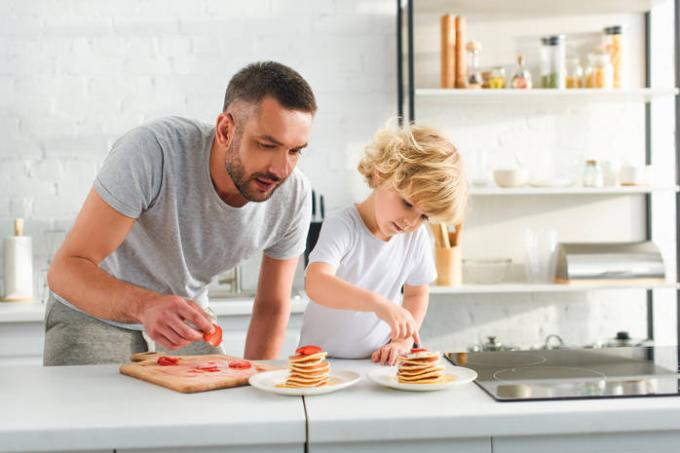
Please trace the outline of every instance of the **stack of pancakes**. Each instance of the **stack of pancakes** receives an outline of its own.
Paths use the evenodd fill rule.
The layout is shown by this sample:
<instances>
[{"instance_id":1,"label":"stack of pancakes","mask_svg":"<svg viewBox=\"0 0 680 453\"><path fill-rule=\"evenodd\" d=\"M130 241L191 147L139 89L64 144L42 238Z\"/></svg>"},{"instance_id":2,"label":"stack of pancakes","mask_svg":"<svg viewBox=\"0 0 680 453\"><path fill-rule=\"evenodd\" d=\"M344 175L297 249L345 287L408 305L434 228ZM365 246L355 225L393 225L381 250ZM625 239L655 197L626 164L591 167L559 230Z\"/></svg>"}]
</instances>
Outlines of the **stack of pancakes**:
<instances>
[{"instance_id":1,"label":"stack of pancakes","mask_svg":"<svg viewBox=\"0 0 680 453\"><path fill-rule=\"evenodd\" d=\"M329 384L330 363L326 361L326 352L321 351L312 354L304 355L300 354L289 357L289 375L284 386L297 388L304 387L320 387Z\"/></svg>"},{"instance_id":2,"label":"stack of pancakes","mask_svg":"<svg viewBox=\"0 0 680 453\"><path fill-rule=\"evenodd\" d=\"M412 349L409 354L400 357L400 362L397 377L399 383L408 384L434 384L446 382L450 379L444 373L445 368L440 362L440 354L437 352L431 352L422 348L417 349Z\"/></svg>"}]
</instances>

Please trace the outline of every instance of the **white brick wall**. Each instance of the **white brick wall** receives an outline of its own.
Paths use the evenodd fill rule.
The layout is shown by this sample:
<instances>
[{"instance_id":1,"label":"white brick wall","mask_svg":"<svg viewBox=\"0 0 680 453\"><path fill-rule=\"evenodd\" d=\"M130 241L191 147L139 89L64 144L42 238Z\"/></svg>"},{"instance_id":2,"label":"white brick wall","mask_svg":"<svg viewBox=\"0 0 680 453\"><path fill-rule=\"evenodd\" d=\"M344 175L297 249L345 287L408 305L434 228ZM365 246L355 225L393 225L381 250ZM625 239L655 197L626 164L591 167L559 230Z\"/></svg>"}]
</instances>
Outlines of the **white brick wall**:
<instances>
[{"instance_id":1,"label":"white brick wall","mask_svg":"<svg viewBox=\"0 0 680 453\"><path fill-rule=\"evenodd\" d=\"M34 206L27 220L27 233L34 237L36 277L45 266L47 229L69 228L112 141L132 127L163 115L183 115L211 122L219 112L226 83L235 70L254 60L274 59L293 66L305 76L315 90L320 107L308 149L300 165L317 190L325 194L329 211L347 205L367 192L354 167L366 141L396 111L395 24L393 0L255 0L249 1L189 0L1 0L0 5L0 179L0 235L9 235L14 214L9 207L17 197L30 197ZM457 297L434 296L424 335L437 345L460 348L495 333L508 342L526 345L537 343L548 333L559 332L571 343L588 343L619 328L628 328L636 335L644 335L644 307L632 301L624 310L612 309L613 299L591 303L590 295L571 295L565 299L527 295L507 297L496 303L483 296ZM486 146L499 152L506 147L520 147L534 132L551 128L545 117L521 113L513 122L497 127L508 116L498 115L491 119L495 126L448 124L463 148L478 149ZM257 276L257 262L245 264L246 286L253 286ZM560 142L565 137L544 131L541 136L546 143ZM587 123L576 117L566 121L587 127Z\"/></svg>"}]
</instances>

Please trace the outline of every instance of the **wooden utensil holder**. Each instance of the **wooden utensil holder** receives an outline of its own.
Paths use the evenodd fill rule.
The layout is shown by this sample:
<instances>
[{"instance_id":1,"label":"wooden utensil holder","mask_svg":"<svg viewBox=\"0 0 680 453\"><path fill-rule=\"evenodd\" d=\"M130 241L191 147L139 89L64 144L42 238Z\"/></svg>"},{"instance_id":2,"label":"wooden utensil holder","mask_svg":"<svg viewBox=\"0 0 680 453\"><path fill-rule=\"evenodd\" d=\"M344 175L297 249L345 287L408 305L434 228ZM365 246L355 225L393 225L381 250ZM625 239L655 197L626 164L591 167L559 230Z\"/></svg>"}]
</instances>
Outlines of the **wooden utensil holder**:
<instances>
[{"instance_id":1,"label":"wooden utensil holder","mask_svg":"<svg viewBox=\"0 0 680 453\"><path fill-rule=\"evenodd\" d=\"M462 246L449 247L451 248L437 247L435 249L435 263L438 276L437 277L436 284L442 286L458 286L462 285Z\"/></svg>"}]
</instances>

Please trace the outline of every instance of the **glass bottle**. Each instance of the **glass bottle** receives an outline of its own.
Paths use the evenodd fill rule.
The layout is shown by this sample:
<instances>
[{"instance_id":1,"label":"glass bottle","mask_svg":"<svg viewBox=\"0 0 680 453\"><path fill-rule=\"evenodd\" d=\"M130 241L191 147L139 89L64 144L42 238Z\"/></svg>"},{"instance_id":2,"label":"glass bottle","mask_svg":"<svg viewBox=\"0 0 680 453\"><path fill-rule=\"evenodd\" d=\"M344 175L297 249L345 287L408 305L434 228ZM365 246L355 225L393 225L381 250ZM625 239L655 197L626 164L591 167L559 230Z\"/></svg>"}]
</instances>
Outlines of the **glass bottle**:
<instances>
[{"instance_id":1,"label":"glass bottle","mask_svg":"<svg viewBox=\"0 0 680 453\"><path fill-rule=\"evenodd\" d=\"M468 72L467 76L468 82L468 88L482 88L483 82L482 74L479 69L479 56L481 49L481 44L477 41L470 41L466 44L466 48L468 59Z\"/></svg>"},{"instance_id":2,"label":"glass bottle","mask_svg":"<svg viewBox=\"0 0 680 453\"><path fill-rule=\"evenodd\" d=\"M550 68L548 76L548 88L562 89L566 88L566 68L565 64L566 50L565 35L554 35L549 37L548 42L550 64Z\"/></svg>"},{"instance_id":3,"label":"glass bottle","mask_svg":"<svg viewBox=\"0 0 680 453\"><path fill-rule=\"evenodd\" d=\"M596 160L587 160L584 168L583 179L583 187L589 187L598 188L604 186L604 181L602 169L598 161Z\"/></svg>"},{"instance_id":4,"label":"glass bottle","mask_svg":"<svg viewBox=\"0 0 680 453\"><path fill-rule=\"evenodd\" d=\"M518 65L514 75L512 79L512 88L519 89L532 89L532 82L531 73L525 68L524 63L524 57L519 55L517 61Z\"/></svg>"},{"instance_id":5,"label":"glass bottle","mask_svg":"<svg viewBox=\"0 0 680 453\"><path fill-rule=\"evenodd\" d=\"M550 70L550 56L549 37L541 37L540 64L540 80L542 88L550 88L550 76L549 78Z\"/></svg>"},{"instance_id":6,"label":"glass bottle","mask_svg":"<svg viewBox=\"0 0 680 453\"><path fill-rule=\"evenodd\" d=\"M621 62L622 56L622 27L618 25L604 28L604 46L605 50L609 55L613 70L613 88L621 88L622 84L621 82L622 72Z\"/></svg>"},{"instance_id":7,"label":"glass bottle","mask_svg":"<svg viewBox=\"0 0 680 453\"><path fill-rule=\"evenodd\" d=\"M566 60L566 86L568 89L579 88L583 88L585 85L584 76L584 72L583 68L580 63L580 59L577 57L571 57Z\"/></svg>"}]
</instances>

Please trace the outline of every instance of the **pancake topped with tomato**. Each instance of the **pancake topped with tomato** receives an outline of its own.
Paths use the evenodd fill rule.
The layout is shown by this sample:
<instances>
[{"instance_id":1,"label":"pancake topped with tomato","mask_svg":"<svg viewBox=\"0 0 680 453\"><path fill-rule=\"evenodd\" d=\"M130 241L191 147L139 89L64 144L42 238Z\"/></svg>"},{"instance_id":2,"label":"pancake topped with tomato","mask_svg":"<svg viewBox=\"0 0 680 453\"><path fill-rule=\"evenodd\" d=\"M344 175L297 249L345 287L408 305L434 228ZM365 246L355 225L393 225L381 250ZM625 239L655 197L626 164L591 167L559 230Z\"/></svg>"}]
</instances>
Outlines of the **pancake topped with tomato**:
<instances>
[{"instance_id":1,"label":"pancake topped with tomato","mask_svg":"<svg viewBox=\"0 0 680 453\"><path fill-rule=\"evenodd\" d=\"M289 375L285 383L285 387L293 387L297 388L304 387L320 387L329 384L329 376L331 369L330 364L326 359L327 353L323 351L320 347L312 345L306 345L297 349L294 355L288 358Z\"/></svg>"}]
</instances>

